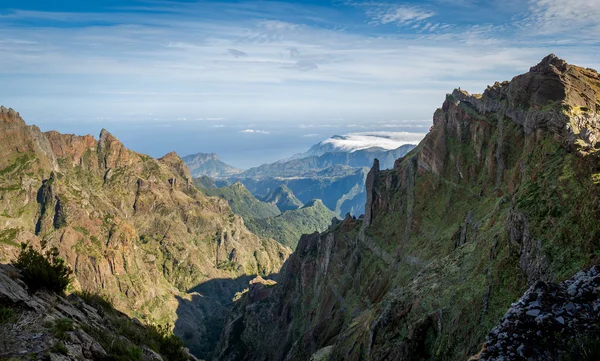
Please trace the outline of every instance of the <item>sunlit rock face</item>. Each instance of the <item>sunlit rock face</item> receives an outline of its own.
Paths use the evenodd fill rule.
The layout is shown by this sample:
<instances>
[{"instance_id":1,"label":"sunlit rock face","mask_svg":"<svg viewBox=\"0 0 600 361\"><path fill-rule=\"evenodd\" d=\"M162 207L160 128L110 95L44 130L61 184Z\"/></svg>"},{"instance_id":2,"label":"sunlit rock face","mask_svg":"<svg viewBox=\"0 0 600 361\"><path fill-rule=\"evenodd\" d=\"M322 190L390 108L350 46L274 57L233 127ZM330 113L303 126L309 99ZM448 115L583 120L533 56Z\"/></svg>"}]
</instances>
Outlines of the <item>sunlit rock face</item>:
<instances>
[{"instance_id":1,"label":"sunlit rock face","mask_svg":"<svg viewBox=\"0 0 600 361\"><path fill-rule=\"evenodd\" d=\"M2 261L7 262L15 257L20 242L28 242L45 247L56 246L75 271L74 288L105 294L122 312L154 323L175 325L175 330L200 357L211 356L234 294L246 287L250 275L277 273L290 251L273 240L262 240L247 230L241 218L232 213L226 201L204 195L193 186L190 173L181 159L173 152L158 160L132 151L104 129L97 140L91 136L64 135L54 131L43 133L36 126L27 126L16 111L2 107L0 113L0 243ZM188 319L182 323L178 314L185 314ZM218 286L201 288L206 284Z\"/></svg>"}]
</instances>

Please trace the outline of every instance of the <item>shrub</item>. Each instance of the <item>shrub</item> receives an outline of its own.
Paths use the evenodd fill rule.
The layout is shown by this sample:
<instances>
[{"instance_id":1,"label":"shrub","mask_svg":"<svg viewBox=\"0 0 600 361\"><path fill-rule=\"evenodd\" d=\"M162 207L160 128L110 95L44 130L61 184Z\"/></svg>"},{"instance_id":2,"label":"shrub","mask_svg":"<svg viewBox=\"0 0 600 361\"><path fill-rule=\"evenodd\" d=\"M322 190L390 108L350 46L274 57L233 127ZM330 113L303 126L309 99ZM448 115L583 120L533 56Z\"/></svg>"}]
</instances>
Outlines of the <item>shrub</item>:
<instances>
[{"instance_id":1,"label":"shrub","mask_svg":"<svg viewBox=\"0 0 600 361\"><path fill-rule=\"evenodd\" d=\"M73 331L73 322L71 319L67 318L60 318L62 319L57 319L51 329L52 333L57 339L62 340L66 340L67 338L67 332L69 331Z\"/></svg>"},{"instance_id":2,"label":"shrub","mask_svg":"<svg viewBox=\"0 0 600 361\"><path fill-rule=\"evenodd\" d=\"M14 265L22 270L23 279L32 292L42 288L59 293L64 292L71 281L72 270L59 255L58 249L54 247L47 251L44 255L37 251L30 245L22 244L20 253Z\"/></svg>"},{"instance_id":3,"label":"shrub","mask_svg":"<svg viewBox=\"0 0 600 361\"><path fill-rule=\"evenodd\" d=\"M58 342L52 347L52 351L63 355L68 355L68 350L66 346L61 342Z\"/></svg>"},{"instance_id":4,"label":"shrub","mask_svg":"<svg viewBox=\"0 0 600 361\"><path fill-rule=\"evenodd\" d=\"M103 312L112 312L114 309L112 301L104 297L103 295L85 290L75 292L75 294L88 304L95 308L99 311Z\"/></svg>"},{"instance_id":5,"label":"shrub","mask_svg":"<svg viewBox=\"0 0 600 361\"><path fill-rule=\"evenodd\" d=\"M0 309L0 343L2 346L0 349L5 348L3 349L8 349L8 343L10 338L10 331L9 333L10 326L15 320L16 316L12 308L2 306Z\"/></svg>"},{"instance_id":6,"label":"shrub","mask_svg":"<svg viewBox=\"0 0 600 361\"><path fill-rule=\"evenodd\" d=\"M184 361L189 359L183 351L184 343L180 338L172 333L170 325L147 325L147 330L148 328L150 338L154 340L158 345L158 350L154 350L159 352L162 356L171 361Z\"/></svg>"}]
</instances>

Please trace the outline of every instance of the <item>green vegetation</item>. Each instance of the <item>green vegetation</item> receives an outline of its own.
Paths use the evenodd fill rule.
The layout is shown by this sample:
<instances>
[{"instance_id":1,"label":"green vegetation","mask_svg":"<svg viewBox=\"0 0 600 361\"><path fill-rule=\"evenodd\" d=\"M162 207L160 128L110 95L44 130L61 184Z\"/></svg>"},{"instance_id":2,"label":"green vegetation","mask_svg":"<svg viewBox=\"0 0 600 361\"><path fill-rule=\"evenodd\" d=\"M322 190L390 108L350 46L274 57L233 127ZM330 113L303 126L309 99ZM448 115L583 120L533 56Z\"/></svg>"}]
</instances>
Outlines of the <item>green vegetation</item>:
<instances>
[{"instance_id":1,"label":"green vegetation","mask_svg":"<svg viewBox=\"0 0 600 361\"><path fill-rule=\"evenodd\" d=\"M13 161L9 165L3 169L0 169L0 178L11 174L17 171L20 171L26 167L31 161L35 160L35 155L31 154L25 154L18 157Z\"/></svg>"},{"instance_id":2,"label":"green vegetation","mask_svg":"<svg viewBox=\"0 0 600 361\"><path fill-rule=\"evenodd\" d=\"M233 272L237 271L240 265L236 262L227 260L223 260L218 262L217 267L219 269Z\"/></svg>"},{"instance_id":3,"label":"green vegetation","mask_svg":"<svg viewBox=\"0 0 600 361\"><path fill-rule=\"evenodd\" d=\"M576 337L567 342L567 354L564 360L571 361L593 361L600 360L600 335L588 334L590 335ZM560 340L563 335L557 335L557 339Z\"/></svg>"},{"instance_id":4,"label":"green vegetation","mask_svg":"<svg viewBox=\"0 0 600 361\"><path fill-rule=\"evenodd\" d=\"M0 231L0 243L8 245L15 246L15 247L19 245L17 242L15 242L16 237L20 230L17 228L9 228L1 230Z\"/></svg>"},{"instance_id":5,"label":"green vegetation","mask_svg":"<svg viewBox=\"0 0 600 361\"><path fill-rule=\"evenodd\" d=\"M16 317L14 311L11 307L1 306L0 309L0 341L4 349L6 349L9 338L9 334L8 330L9 326L14 322Z\"/></svg>"},{"instance_id":6,"label":"green vegetation","mask_svg":"<svg viewBox=\"0 0 600 361\"><path fill-rule=\"evenodd\" d=\"M37 251L30 245L22 244L21 251L14 265L21 269L23 279L31 291L33 291L44 288L59 293L64 292L71 281L72 270L60 256L57 248L53 247L47 251L44 255Z\"/></svg>"},{"instance_id":7,"label":"green vegetation","mask_svg":"<svg viewBox=\"0 0 600 361\"><path fill-rule=\"evenodd\" d=\"M281 184L267 199L270 203L262 202L257 199L239 182L230 186L219 188L202 188L203 181L199 179L194 179L195 185L209 196L216 196L228 200L233 212L243 217L246 225L250 231L264 238L272 238L284 245L295 248L302 234L307 234L324 231L331 223L336 214L328 209L320 200L313 200L303 207L301 202L297 199L289 188ZM222 261L216 267L233 271L238 266ZM278 206L288 210L280 213Z\"/></svg>"},{"instance_id":8,"label":"green vegetation","mask_svg":"<svg viewBox=\"0 0 600 361\"><path fill-rule=\"evenodd\" d=\"M245 220L251 218L265 218L275 216L280 214L280 212L276 205L262 202L257 199L240 183L233 184L233 185L220 188L202 188L202 184L195 180L195 185L208 196L215 196L227 200L233 212L243 217Z\"/></svg>"},{"instance_id":9,"label":"green vegetation","mask_svg":"<svg viewBox=\"0 0 600 361\"><path fill-rule=\"evenodd\" d=\"M66 340L67 336L67 332L74 330L73 324L73 320L69 318L62 318L56 320L52 326L51 329L53 336L60 340Z\"/></svg>"},{"instance_id":10,"label":"green vegetation","mask_svg":"<svg viewBox=\"0 0 600 361\"><path fill-rule=\"evenodd\" d=\"M52 347L52 351L63 355L68 355L68 350L66 346L61 342L58 342Z\"/></svg>"},{"instance_id":11,"label":"green vegetation","mask_svg":"<svg viewBox=\"0 0 600 361\"><path fill-rule=\"evenodd\" d=\"M302 234L309 234L326 230L331 223L332 219L337 216L330 210L319 200L316 200L299 209L287 211L278 216L262 219L246 219L246 226L254 233L267 238L272 238L283 244L292 248L296 247Z\"/></svg>"},{"instance_id":12,"label":"green vegetation","mask_svg":"<svg viewBox=\"0 0 600 361\"><path fill-rule=\"evenodd\" d=\"M269 203L275 204L282 213L289 210L295 210L302 207L303 204L293 193L285 184L283 184L269 194L264 200L264 202Z\"/></svg>"}]
</instances>

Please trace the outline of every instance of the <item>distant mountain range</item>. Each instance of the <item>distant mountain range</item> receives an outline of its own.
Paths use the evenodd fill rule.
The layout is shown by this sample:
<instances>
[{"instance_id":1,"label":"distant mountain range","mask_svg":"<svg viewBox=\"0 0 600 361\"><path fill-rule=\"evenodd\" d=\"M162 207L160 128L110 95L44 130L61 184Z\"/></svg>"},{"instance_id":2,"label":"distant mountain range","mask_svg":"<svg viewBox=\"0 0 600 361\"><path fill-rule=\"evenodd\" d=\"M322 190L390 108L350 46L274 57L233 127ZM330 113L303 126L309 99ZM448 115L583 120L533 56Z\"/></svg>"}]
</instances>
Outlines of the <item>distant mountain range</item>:
<instances>
[{"instance_id":1,"label":"distant mountain range","mask_svg":"<svg viewBox=\"0 0 600 361\"><path fill-rule=\"evenodd\" d=\"M302 234L311 234L315 232L321 232L327 229L331 224L336 215L323 204L321 200L316 199L309 202L298 209L290 210L284 212L280 215L274 217L262 218L250 218L245 224L252 232L261 236L274 239L285 245L295 249Z\"/></svg>"},{"instance_id":2,"label":"distant mountain range","mask_svg":"<svg viewBox=\"0 0 600 361\"><path fill-rule=\"evenodd\" d=\"M297 158L282 162L276 162L249 169L236 175L236 177L244 178L285 177L304 177L317 171L321 171L336 166L343 165L355 168L366 167L370 167L375 158L379 159L382 168L392 168L395 160L402 157L415 147L408 143L392 150L388 150L378 147L349 151L337 150L320 154L324 147L329 149L329 146L318 145L311 148L315 154L302 158Z\"/></svg>"},{"instance_id":3,"label":"distant mountain range","mask_svg":"<svg viewBox=\"0 0 600 361\"><path fill-rule=\"evenodd\" d=\"M280 211L297 209L314 199L321 199L324 205L340 217L348 213L358 216L364 212L366 175L374 160L378 158L381 168L386 169L392 168L396 160L403 157L416 146L412 144L405 144L409 141L418 142L418 135L400 132L371 132L369 133L352 133L344 135L335 135L314 145L305 153L297 154L290 158L252 168L242 171L219 161L215 154L197 154L183 158L195 177L204 177L195 181L197 185L206 188L230 186L238 182L244 185L251 194L262 201L276 204ZM233 204L230 196L221 193L221 197L228 200L234 210L242 204ZM207 193L217 195L218 191L212 190ZM265 207L257 207L260 213ZM245 203L241 198L238 202Z\"/></svg>"},{"instance_id":4,"label":"distant mountain range","mask_svg":"<svg viewBox=\"0 0 600 361\"><path fill-rule=\"evenodd\" d=\"M207 195L214 196L227 200L233 212L241 216L251 231L263 237L272 238L294 249L301 235L327 229L334 217L340 217L348 213L358 216L363 213L366 201L365 183L368 172L376 157L382 168L392 168L396 160L403 157L416 146L409 144L403 144L409 136L405 133L395 133L376 132L372 133L356 133L331 137L314 145L305 153L295 155L291 158L241 171L220 161L216 154L206 154L200 153L182 158L196 177L193 181L195 186Z\"/></svg>"},{"instance_id":5,"label":"distant mountain range","mask_svg":"<svg viewBox=\"0 0 600 361\"><path fill-rule=\"evenodd\" d=\"M230 176L241 173L243 171L220 161L216 153L196 153L198 154L189 155L182 158L189 169L193 177L209 176L210 177L217 178Z\"/></svg>"},{"instance_id":6,"label":"distant mountain range","mask_svg":"<svg viewBox=\"0 0 600 361\"><path fill-rule=\"evenodd\" d=\"M352 153L362 150L369 150L382 152L397 149L408 144L417 144L421 139L421 134L402 132L365 132L361 133L351 133L344 135L335 135L312 146L307 152L294 155L288 160L304 158L311 156L320 156L327 153L334 153L339 152Z\"/></svg>"}]
</instances>

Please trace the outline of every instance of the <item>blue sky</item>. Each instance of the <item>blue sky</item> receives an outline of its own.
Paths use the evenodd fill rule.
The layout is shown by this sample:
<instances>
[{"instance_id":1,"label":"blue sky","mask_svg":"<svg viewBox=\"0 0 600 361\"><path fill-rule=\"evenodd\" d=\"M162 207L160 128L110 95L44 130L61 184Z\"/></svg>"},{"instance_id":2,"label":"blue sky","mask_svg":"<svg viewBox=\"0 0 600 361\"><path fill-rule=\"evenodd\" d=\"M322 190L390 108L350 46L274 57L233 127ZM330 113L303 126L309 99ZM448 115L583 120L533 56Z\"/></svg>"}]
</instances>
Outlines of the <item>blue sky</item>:
<instances>
[{"instance_id":1,"label":"blue sky","mask_svg":"<svg viewBox=\"0 0 600 361\"><path fill-rule=\"evenodd\" d=\"M215 152L236 166L247 167L289 156L332 134L360 131L402 131L423 134L429 128L433 111L442 104L445 94L457 87L480 93L487 85L524 72L551 51L572 63L599 68L600 0L535 0L321 1L62 1L0 0L0 104L17 109L28 123L64 132L97 134L105 126L131 148L157 157L174 150L183 155L200 151Z\"/></svg>"}]
</instances>

